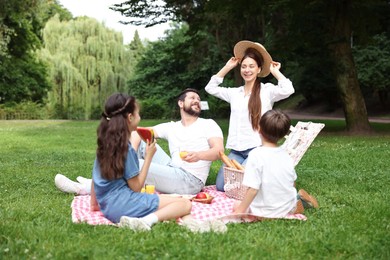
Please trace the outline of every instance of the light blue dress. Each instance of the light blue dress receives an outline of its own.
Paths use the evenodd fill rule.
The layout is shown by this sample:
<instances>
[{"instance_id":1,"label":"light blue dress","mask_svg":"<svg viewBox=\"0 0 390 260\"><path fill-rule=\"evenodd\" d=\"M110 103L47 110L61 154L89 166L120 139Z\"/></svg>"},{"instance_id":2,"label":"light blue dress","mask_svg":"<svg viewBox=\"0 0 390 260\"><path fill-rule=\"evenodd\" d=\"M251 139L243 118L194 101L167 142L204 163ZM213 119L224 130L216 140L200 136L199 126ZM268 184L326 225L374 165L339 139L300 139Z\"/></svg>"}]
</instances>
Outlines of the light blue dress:
<instances>
[{"instance_id":1,"label":"light blue dress","mask_svg":"<svg viewBox=\"0 0 390 260\"><path fill-rule=\"evenodd\" d=\"M115 223L119 222L121 216L138 217L142 217L147 215L156 211L159 205L159 198L157 194L150 194L135 192L128 187L127 180L136 176L139 174L139 161L136 153L129 142L128 148L128 152L125 164L124 175L122 178L111 180L107 180L102 178L99 164L97 159L95 159L92 175L93 175L94 188L100 209L106 218Z\"/></svg>"}]
</instances>

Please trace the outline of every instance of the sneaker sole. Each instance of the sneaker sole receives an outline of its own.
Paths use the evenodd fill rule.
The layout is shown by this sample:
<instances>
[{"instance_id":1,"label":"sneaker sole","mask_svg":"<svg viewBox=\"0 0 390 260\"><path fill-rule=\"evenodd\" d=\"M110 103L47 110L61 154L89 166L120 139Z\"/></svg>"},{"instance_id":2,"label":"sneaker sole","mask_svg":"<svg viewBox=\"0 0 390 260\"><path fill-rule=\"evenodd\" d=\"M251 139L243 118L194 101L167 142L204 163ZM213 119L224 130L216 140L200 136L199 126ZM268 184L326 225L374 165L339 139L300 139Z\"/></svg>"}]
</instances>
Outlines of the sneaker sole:
<instances>
[{"instance_id":1,"label":"sneaker sole","mask_svg":"<svg viewBox=\"0 0 390 260\"><path fill-rule=\"evenodd\" d=\"M123 215L120 219L119 227L133 229L131 230L138 231L147 231L151 230L151 227L150 227L140 219L138 218L132 218L124 216Z\"/></svg>"},{"instance_id":2,"label":"sneaker sole","mask_svg":"<svg viewBox=\"0 0 390 260\"><path fill-rule=\"evenodd\" d=\"M208 232L210 231L210 227L208 224L208 223L203 222L199 222L193 219L189 219L191 220L184 220L183 222L183 226L184 226L192 232L197 233L201 233Z\"/></svg>"},{"instance_id":3,"label":"sneaker sole","mask_svg":"<svg viewBox=\"0 0 390 260\"><path fill-rule=\"evenodd\" d=\"M209 222L210 230L211 230L216 233L223 233L227 232L227 227L225 223L223 221L219 220L210 220Z\"/></svg>"}]
</instances>

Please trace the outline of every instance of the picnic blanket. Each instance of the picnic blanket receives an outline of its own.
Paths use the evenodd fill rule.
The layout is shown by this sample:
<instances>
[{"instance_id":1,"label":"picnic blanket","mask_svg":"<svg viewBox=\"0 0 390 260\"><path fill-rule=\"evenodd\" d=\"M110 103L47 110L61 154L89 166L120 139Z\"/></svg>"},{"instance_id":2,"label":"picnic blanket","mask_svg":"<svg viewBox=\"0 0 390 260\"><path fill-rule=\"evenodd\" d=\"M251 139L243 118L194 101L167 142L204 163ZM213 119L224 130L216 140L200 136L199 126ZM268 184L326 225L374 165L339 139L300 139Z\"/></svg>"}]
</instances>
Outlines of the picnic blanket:
<instances>
[{"instance_id":1,"label":"picnic blanket","mask_svg":"<svg viewBox=\"0 0 390 260\"><path fill-rule=\"evenodd\" d=\"M217 191L215 184L210 186L206 186L203 190L213 196L214 198L211 204L205 204L196 202L192 202L192 207L191 214L194 219L201 221L216 219L221 219L226 223L249 222L257 220L242 214L234 215L232 214L232 210L235 200L227 197L224 192ZM71 204L72 212L72 221L75 223L86 223L92 225L117 225L105 218L103 214L99 211L90 211L90 195L81 195L79 196L75 196ZM292 214L285 217L284 219L306 220L306 216L301 214ZM181 222L179 218L178 223Z\"/></svg>"}]
</instances>

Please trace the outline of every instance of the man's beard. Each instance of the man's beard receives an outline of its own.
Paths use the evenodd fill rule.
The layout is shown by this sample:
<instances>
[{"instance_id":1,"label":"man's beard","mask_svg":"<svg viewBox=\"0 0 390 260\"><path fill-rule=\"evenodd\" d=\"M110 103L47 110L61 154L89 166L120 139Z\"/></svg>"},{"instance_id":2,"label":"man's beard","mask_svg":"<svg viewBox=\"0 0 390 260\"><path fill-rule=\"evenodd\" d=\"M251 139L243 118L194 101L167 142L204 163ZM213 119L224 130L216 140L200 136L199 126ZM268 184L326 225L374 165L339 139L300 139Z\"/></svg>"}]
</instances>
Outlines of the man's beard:
<instances>
[{"instance_id":1,"label":"man's beard","mask_svg":"<svg viewBox=\"0 0 390 260\"><path fill-rule=\"evenodd\" d=\"M185 106L183 108L184 112L188 113L189 115L196 116L198 117L200 114L200 109L199 112L192 109L192 105L188 106L189 107Z\"/></svg>"}]
</instances>

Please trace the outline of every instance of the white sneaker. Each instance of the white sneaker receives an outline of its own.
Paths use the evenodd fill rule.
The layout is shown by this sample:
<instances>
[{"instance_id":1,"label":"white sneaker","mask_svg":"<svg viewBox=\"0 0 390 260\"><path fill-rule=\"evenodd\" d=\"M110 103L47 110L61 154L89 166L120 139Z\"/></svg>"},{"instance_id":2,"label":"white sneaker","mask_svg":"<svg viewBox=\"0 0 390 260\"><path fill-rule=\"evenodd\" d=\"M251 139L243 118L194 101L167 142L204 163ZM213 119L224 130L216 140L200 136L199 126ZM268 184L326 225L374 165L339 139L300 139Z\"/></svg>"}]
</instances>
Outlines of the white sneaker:
<instances>
[{"instance_id":1,"label":"white sneaker","mask_svg":"<svg viewBox=\"0 0 390 260\"><path fill-rule=\"evenodd\" d=\"M210 227L208 223L209 222L200 222L194 219L185 219L187 220L183 220L182 225L187 228L191 231L195 233L201 233L208 232L210 231Z\"/></svg>"},{"instance_id":2,"label":"white sneaker","mask_svg":"<svg viewBox=\"0 0 390 260\"><path fill-rule=\"evenodd\" d=\"M81 176L79 176L75 179L80 183L86 185L91 185L92 179L85 178Z\"/></svg>"},{"instance_id":3,"label":"white sneaker","mask_svg":"<svg viewBox=\"0 0 390 260\"><path fill-rule=\"evenodd\" d=\"M55 177L55 184L57 188L63 192L68 193L73 193L81 195L86 192L85 191L82 184L75 182L71 180L65 176L61 174L57 174Z\"/></svg>"},{"instance_id":4,"label":"white sneaker","mask_svg":"<svg viewBox=\"0 0 390 260\"><path fill-rule=\"evenodd\" d=\"M213 220L209 220L208 223L210 227L210 230L217 233L225 233L227 230L227 228L226 224L221 220L215 219Z\"/></svg>"},{"instance_id":5,"label":"white sneaker","mask_svg":"<svg viewBox=\"0 0 390 260\"><path fill-rule=\"evenodd\" d=\"M199 233L210 232L210 231L218 233L224 233L227 231L227 227L223 221L219 220L207 220L203 222L200 222L194 219L185 219L187 220L183 220L183 225L191 231L195 233Z\"/></svg>"},{"instance_id":6,"label":"white sneaker","mask_svg":"<svg viewBox=\"0 0 390 260\"><path fill-rule=\"evenodd\" d=\"M135 231L148 231L152 228L141 219L139 218L135 218L124 216L123 215L120 219L119 227L125 228L129 228Z\"/></svg>"}]
</instances>

